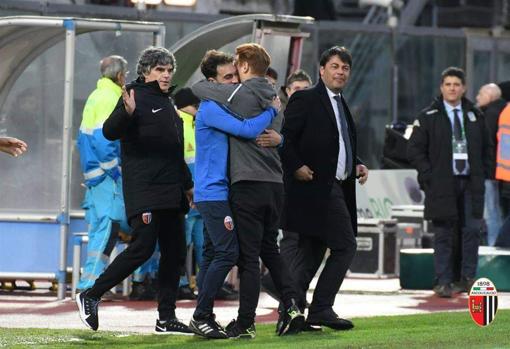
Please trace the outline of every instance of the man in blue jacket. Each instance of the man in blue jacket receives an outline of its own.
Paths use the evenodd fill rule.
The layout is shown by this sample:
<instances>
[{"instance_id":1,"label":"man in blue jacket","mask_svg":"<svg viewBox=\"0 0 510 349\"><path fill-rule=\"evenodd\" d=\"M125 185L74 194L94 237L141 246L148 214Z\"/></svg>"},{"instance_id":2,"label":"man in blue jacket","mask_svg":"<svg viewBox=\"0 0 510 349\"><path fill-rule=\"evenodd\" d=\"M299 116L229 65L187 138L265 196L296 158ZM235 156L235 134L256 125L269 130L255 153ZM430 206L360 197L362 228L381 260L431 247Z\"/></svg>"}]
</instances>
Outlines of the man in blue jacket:
<instances>
[{"instance_id":1,"label":"man in blue jacket","mask_svg":"<svg viewBox=\"0 0 510 349\"><path fill-rule=\"evenodd\" d=\"M195 184L194 200L199 211L203 218L205 227L204 242L204 260L199 271L198 282L199 291L197 305L189 327L194 333L208 338L219 339L228 338L225 329L215 321L213 310L215 296L223 284L225 277L238 260L239 249L233 217L228 200L229 182L227 167L229 149L228 145L229 141L228 134L249 139L254 139L269 125L278 112L279 102L274 102L265 106L266 110L254 118L246 120L234 117L224 106L212 101L204 100L200 105L196 118L196 135ZM201 69L207 79L212 78L218 82L237 82L236 71L232 63L233 59L216 51L209 51L204 58L201 65Z\"/></svg>"}]
</instances>

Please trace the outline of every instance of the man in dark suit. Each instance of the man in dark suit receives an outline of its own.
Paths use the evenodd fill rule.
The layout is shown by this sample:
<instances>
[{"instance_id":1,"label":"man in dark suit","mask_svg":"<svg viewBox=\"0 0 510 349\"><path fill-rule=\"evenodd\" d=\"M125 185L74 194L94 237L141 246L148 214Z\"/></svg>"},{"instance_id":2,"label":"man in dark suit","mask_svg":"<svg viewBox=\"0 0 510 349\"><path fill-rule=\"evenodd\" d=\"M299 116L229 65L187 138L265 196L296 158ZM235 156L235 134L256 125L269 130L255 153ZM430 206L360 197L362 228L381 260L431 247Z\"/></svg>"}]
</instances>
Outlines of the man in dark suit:
<instances>
[{"instance_id":1,"label":"man in dark suit","mask_svg":"<svg viewBox=\"0 0 510 349\"><path fill-rule=\"evenodd\" d=\"M306 292L310 282L321 264L328 247L331 251L317 284L309 310L307 321L307 325L324 326L340 330L350 329L354 326L350 321L339 318L332 308L338 291L355 254L357 225L355 194L355 179L359 176L359 183L364 184L368 177L368 170L356 156L356 132L353 120L342 94L350 76L352 61L351 53L344 47L335 46L322 53L320 60L320 80L314 87L294 93L290 99L285 112L285 123L282 131L285 140L282 151L282 161L284 168L286 200L282 225L284 229L299 233L299 244L296 258L289 262L294 273L300 296L300 306L304 308L306 301Z\"/></svg>"}]
</instances>

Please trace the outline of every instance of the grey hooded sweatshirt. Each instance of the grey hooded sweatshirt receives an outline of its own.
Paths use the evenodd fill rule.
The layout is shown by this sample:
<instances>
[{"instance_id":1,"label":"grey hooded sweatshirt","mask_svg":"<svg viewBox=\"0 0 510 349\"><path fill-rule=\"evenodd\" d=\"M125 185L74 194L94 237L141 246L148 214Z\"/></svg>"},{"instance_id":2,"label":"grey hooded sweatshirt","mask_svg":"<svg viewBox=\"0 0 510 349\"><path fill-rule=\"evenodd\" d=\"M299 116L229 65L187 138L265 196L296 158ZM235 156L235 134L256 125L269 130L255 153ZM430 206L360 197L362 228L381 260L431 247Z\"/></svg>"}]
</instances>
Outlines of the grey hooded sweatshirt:
<instances>
[{"instance_id":1,"label":"grey hooded sweatshirt","mask_svg":"<svg viewBox=\"0 0 510 349\"><path fill-rule=\"evenodd\" d=\"M277 94L264 77L256 77L239 84L221 84L204 80L192 85L192 92L200 99L213 100L223 105L235 116L242 118L252 118L271 106L272 100ZM267 148L258 146L255 141L229 136L229 163L230 183L233 184L240 181L251 181L283 183L283 173L279 154L277 148ZM280 112L269 127L280 133L283 117Z\"/></svg>"}]
</instances>

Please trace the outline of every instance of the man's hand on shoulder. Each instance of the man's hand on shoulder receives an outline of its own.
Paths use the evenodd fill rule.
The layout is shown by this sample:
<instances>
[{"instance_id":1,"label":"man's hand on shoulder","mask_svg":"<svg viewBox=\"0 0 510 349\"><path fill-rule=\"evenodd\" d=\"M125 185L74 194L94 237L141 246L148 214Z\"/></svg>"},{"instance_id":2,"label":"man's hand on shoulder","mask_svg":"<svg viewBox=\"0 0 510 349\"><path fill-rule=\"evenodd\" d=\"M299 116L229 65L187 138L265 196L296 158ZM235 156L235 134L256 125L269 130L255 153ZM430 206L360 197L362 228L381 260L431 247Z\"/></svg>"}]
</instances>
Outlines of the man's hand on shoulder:
<instances>
[{"instance_id":1,"label":"man's hand on shoulder","mask_svg":"<svg viewBox=\"0 0 510 349\"><path fill-rule=\"evenodd\" d=\"M282 141L282 137L279 133L272 129L265 129L264 132L257 136L256 141L257 145L263 147L276 147L280 145Z\"/></svg>"},{"instance_id":2,"label":"man's hand on shoulder","mask_svg":"<svg viewBox=\"0 0 510 349\"><path fill-rule=\"evenodd\" d=\"M279 112L281 108L281 102L279 97L277 95L273 100L271 106L277 110Z\"/></svg>"},{"instance_id":3,"label":"man's hand on shoulder","mask_svg":"<svg viewBox=\"0 0 510 349\"><path fill-rule=\"evenodd\" d=\"M362 185L367 182L368 176L368 169L365 165L359 164L356 167L356 177L357 177L360 184Z\"/></svg>"},{"instance_id":4,"label":"man's hand on shoulder","mask_svg":"<svg viewBox=\"0 0 510 349\"><path fill-rule=\"evenodd\" d=\"M294 176L297 180L302 181L309 181L313 180L313 173L314 173L308 166L304 165L302 166L294 172Z\"/></svg>"}]
</instances>

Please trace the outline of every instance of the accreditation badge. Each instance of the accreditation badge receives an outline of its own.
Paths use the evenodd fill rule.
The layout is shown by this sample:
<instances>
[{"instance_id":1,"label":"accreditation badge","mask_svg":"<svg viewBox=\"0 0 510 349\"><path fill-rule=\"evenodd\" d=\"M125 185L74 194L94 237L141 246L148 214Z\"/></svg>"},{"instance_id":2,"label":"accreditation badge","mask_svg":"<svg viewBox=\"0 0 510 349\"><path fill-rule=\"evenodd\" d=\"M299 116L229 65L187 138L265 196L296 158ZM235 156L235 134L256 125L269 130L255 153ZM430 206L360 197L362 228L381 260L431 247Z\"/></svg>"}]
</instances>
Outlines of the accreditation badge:
<instances>
[{"instance_id":1,"label":"accreditation badge","mask_svg":"<svg viewBox=\"0 0 510 349\"><path fill-rule=\"evenodd\" d=\"M469 293L468 303L469 311L474 322L481 327L487 326L494 321L497 312L498 300L496 286L487 278L481 278L476 280Z\"/></svg>"}]
</instances>

